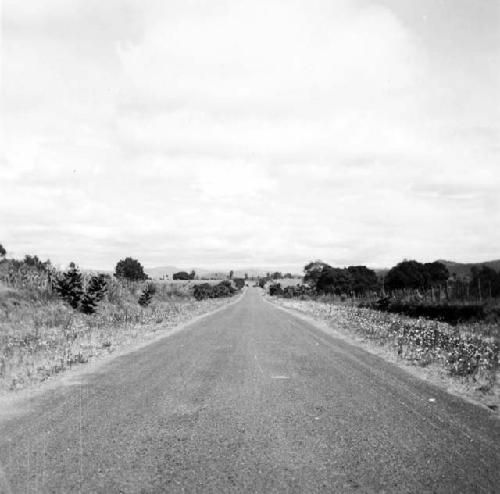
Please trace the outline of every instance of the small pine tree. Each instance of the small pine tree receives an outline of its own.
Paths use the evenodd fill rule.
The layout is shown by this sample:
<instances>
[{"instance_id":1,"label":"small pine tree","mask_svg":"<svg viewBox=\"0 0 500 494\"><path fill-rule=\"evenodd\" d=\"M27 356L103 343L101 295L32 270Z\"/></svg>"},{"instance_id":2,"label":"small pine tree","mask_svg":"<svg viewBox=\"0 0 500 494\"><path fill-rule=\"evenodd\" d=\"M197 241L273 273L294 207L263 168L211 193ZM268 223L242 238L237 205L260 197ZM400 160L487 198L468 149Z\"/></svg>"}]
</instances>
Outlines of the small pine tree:
<instances>
[{"instance_id":1,"label":"small pine tree","mask_svg":"<svg viewBox=\"0 0 500 494\"><path fill-rule=\"evenodd\" d=\"M80 303L80 311L86 314L91 314L95 312L97 305L103 298L106 292L107 288L106 279L105 275L101 274L97 276L92 276L88 284L86 291L83 296Z\"/></svg>"},{"instance_id":2,"label":"small pine tree","mask_svg":"<svg viewBox=\"0 0 500 494\"><path fill-rule=\"evenodd\" d=\"M70 268L67 272L63 273L61 277L55 280L54 286L55 290L72 308L77 309L84 293L82 282L82 275L76 266L72 262Z\"/></svg>"},{"instance_id":3,"label":"small pine tree","mask_svg":"<svg viewBox=\"0 0 500 494\"><path fill-rule=\"evenodd\" d=\"M152 283L148 283L150 284L147 284L140 296L138 302L141 306L146 307L149 305L156 291L155 287Z\"/></svg>"}]
</instances>

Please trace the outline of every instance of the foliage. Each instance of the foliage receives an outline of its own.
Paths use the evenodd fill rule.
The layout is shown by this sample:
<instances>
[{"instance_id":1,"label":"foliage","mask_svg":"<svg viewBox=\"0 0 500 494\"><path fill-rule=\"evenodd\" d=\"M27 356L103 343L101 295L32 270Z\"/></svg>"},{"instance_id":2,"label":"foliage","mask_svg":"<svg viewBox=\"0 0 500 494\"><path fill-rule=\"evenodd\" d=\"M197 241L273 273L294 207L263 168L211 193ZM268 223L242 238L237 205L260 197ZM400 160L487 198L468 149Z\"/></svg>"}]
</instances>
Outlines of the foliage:
<instances>
[{"instance_id":1,"label":"foliage","mask_svg":"<svg viewBox=\"0 0 500 494\"><path fill-rule=\"evenodd\" d=\"M308 285L312 287L316 288L317 282L322 272L324 267L330 267L329 265L319 260L308 263L304 268L304 277L303 282Z\"/></svg>"},{"instance_id":2,"label":"foliage","mask_svg":"<svg viewBox=\"0 0 500 494\"><path fill-rule=\"evenodd\" d=\"M265 277L258 279L257 284L260 288L264 288L266 284L269 280L269 278Z\"/></svg>"},{"instance_id":3,"label":"foliage","mask_svg":"<svg viewBox=\"0 0 500 494\"><path fill-rule=\"evenodd\" d=\"M365 266L359 265L361 266L348 266L347 270L351 276L352 282L351 290L355 292L355 294L360 294L376 290L378 287L378 281L376 273L372 270Z\"/></svg>"},{"instance_id":4,"label":"foliage","mask_svg":"<svg viewBox=\"0 0 500 494\"><path fill-rule=\"evenodd\" d=\"M189 275L189 279L192 280L194 280L196 276L196 272L193 270L192 270Z\"/></svg>"},{"instance_id":5,"label":"foliage","mask_svg":"<svg viewBox=\"0 0 500 494\"><path fill-rule=\"evenodd\" d=\"M202 300L208 298L220 298L232 296L235 292L235 290L232 286L230 281L225 280L215 285L211 285L207 283L199 284L195 285L193 291L194 297L198 300Z\"/></svg>"},{"instance_id":6,"label":"foliage","mask_svg":"<svg viewBox=\"0 0 500 494\"><path fill-rule=\"evenodd\" d=\"M0 259L4 258L6 255L6 250L0 242Z\"/></svg>"},{"instance_id":7,"label":"foliage","mask_svg":"<svg viewBox=\"0 0 500 494\"><path fill-rule=\"evenodd\" d=\"M182 271L173 274L173 280L188 280L193 279L189 277L191 276L186 272Z\"/></svg>"},{"instance_id":8,"label":"foliage","mask_svg":"<svg viewBox=\"0 0 500 494\"><path fill-rule=\"evenodd\" d=\"M126 279L132 281L140 281L148 279L143 267L139 261L130 257L124 259L119 261L116 266L114 276L120 279Z\"/></svg>"},{"instance_id":9,"label":"foliage","mask_svg":"<svg viewBox=\"0 0 500 494\"><path fill-rule=\"evenodd\" d=\"M40 271L47 271L51 269L51 264L50 260L42 261L38 257L37 255L32 256L30 255L26 255L22 261L24 265L28 266Z\"/></svg>"},{"instance_id":10,"label":"foliage","mask_svg":"<svg viewBox=\"0 0 500 494\"><path fill-rule=\"evenodd\" d=\"M70 269L57 277L53 283L53 287L56 292L66 302L74 309L86 314L93 314L96 310L98 303L103 299L107 289L107 282L108 276L103 274L95 276L91 276L84 290L84 281L81 273L77 267L72 262Z\"/></svg>"},{"instance_id":11,"label":"foliage","mask_svg":"<svg viewBox=\"0 0 500 494\"><path fill-rule=\"evenodd\" d=\"M82 275L76 266L72 265L69 270L56 279L54 283L54 289L61 297L67 303L74 309L78 309L81 300L84 293L83 286Z\"/></svg>"},{"instance_id":12,"label":"foliage","mask_svg":"<svg viewBox=\"0 0 500 494\"><path fill-rule=\"evenodd\" d=\"M496 297L500 296L500 271L498 272L487 266L483 266L480 268L474 267L471 269L472 279L471 283L473 292L479 296L479 298L488 297Z\"/></svg>"},{"instance_id":13,"label":"foliage","mask_svg":"<svg viewBox=\"0 0 500 494\"><path fill-rule=\"evenodd\" d=\"M138 302L140 306L147 307L151 302L153 297L156 292L156 288L154 284L152 283L148 283L145 287L140 296Z\"/></svg>"},{"instance_id":14,"label":"foliage","mask_svg":"<svg viewBox=\"0 0 500 494\"><path fill-rule=\"evenodd\" d=\"M91 277L83 294L80 301L80 311L86 314L91 314L95 313L97 305L104 297L107 290L107 276L103 274L99 274L99 275Z\"/></svg>"},{"instance_id":15,"label":"foliage","mask_svg":"<svg viewBox=\"0 0 500 494\"><path fill-rule=\"evenodd\" d=\"M406 289L427 289L434 286L438 286L447 281L449 275L446 266L439 262L427 263L423 264L414 260L406 260L389 269L385 281L385 285L389 290Z\"/></svg>"},{"instance_id":16,"label":"foliage","mask_svg":"<svg viewBox=\"0 0 500 494\"><path fill-rule=\"evenodd\" d=\"M358 295L365 294L376 289L378 284L377 278L375 272L369 269L365 266L350 266L347 268L336 268L326 265L322 269L322 270L316 282L315 288L317 293L324 294L333 294L337 295L348 294Z\"/></svg>"},{"instance_id":17,"label":"foliage","mask_svg":"<svg viewBox=\"0 0 500 494\"><path fill-rule=\"evenodd\" d=\"M241 290L245 285L245 280L242 278L233 278L233 282L236 287L237 290Z\"/></svg>"}]
</instances>

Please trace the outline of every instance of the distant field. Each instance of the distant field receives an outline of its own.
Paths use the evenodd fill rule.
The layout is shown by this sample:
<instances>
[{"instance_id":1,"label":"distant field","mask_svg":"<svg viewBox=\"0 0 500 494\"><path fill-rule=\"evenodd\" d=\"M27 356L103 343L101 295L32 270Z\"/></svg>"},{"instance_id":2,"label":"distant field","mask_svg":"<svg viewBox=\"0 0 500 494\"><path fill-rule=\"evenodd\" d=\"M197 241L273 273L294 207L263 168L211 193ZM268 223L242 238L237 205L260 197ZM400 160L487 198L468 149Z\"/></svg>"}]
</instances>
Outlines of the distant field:
<instances>
[{"instance_id":1,"label":"distant field","mask_svg":"<svg viewBox=\"0 0 500 494\"><path fill-rule=\"evenodd\" d=\"M275 282L280 284L282 288L285 288L291 286L295 286L299 284L302 284L302 279L300 278L294 278L292 279L281 279L270 282L270 283L274 283Z\"/></svg>"},{"instance_id":2,"label":"distant field","mask_svg":"<svg viewBox=\"0 0 500 494\"><path fill-rule=\"evenodd\" d=\"M171 285L177 287L185 285L188 286L192 286L198 284L206 283L214 285L219 283L224 280L162 280L154 279L152 282L167 285Z\"/></svg>"}]
</instances>

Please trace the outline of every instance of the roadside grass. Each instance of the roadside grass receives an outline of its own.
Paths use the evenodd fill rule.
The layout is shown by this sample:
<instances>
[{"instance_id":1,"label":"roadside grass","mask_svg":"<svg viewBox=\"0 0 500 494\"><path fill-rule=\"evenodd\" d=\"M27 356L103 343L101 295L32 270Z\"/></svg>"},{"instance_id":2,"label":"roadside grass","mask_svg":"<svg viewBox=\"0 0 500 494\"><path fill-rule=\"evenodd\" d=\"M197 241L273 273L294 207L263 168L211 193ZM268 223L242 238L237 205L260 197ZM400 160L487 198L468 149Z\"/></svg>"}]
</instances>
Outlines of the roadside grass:
<instances>
[{"instance_id":1,"label":"roadside grass","mask_svg":"<svg viewBox=\"0 0 500 494\"><path fill-rule=\"evenodd\" d=\"M167 330L198 316L211 311L228 303L229 298L211 299L197 301L193 296L187 283L170 285L158 284L156 293L149 307L141 307L137 301L146 283L137 282L121 282L110 278L106 295L94 314L83 314L72 309L47 287L41 287L36 283L25 283L17 288L0 283L0 393L21 389L41 382L74 366L114 352L120 347L130 344L159 331Z\"/></svg>"},{"instance_id":2,"label":"roadside grass","mask_svg":"<svg viewBox=\"0 0 500 494\"><path fill-rule=\"evenodd\" d=\"M266 299L279 306L299 313L325 324L327 330L408 370L419 377L445 388L450 392L483 404L494 410L498 410L500 402L499 345L500 329L497 324L477 323L452 325L422 318L416 319L405 316L344 304L334 304L311 300L287 299L265 295Z\"/></svg>"}]
</instances>

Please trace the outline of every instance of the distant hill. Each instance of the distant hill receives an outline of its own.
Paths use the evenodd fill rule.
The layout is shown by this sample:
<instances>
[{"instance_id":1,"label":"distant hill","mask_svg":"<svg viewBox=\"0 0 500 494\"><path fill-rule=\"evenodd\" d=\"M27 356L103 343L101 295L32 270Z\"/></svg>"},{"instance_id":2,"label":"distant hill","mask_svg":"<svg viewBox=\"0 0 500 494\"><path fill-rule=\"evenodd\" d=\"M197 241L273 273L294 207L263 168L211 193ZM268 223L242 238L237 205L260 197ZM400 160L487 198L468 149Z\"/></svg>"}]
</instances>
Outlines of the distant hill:
<instances>
[{"instance_id":1,"label":"distant hill","mask_svg":"<svg viewBox=\"0 0 500 494\"><path fill-rule=\"evenodd\" d=\"M458 278L465 277L471 277L471 269L474 267L482 268L480 267L485 266L492 268L496 271L500 271L500 258L499 260L495 260L477 263L460 263L452 261L446 260L438 260L437 262L443 263L447 268L450 274L451 275L455 274Z\"/></svg>"},{"instance_id":2,"label":"distant hill","mask_svg":"<svg viewBox=\"0 0 500 494\"><path fill-rule=\"evenodd\" d=\"M147 275L154 279L158 279L168 275L168 279L172 279L173 272L174 273L182 271L190 272L194 270L197 277L215 279L224 279L228 276L230 269L225 270L221 269L211 269L191 267L187 269L169 265L165 266L143 268ZM234 269L233 278L243 278L247 273L250 278L255 277L265 277L267 272L274 272L278 271L283 273L290 272L290 270L281 269L261 268L251 267L246 269L244 268ZM297 274L298 277L303 275Z\"/></svg>"}]
</instances>

